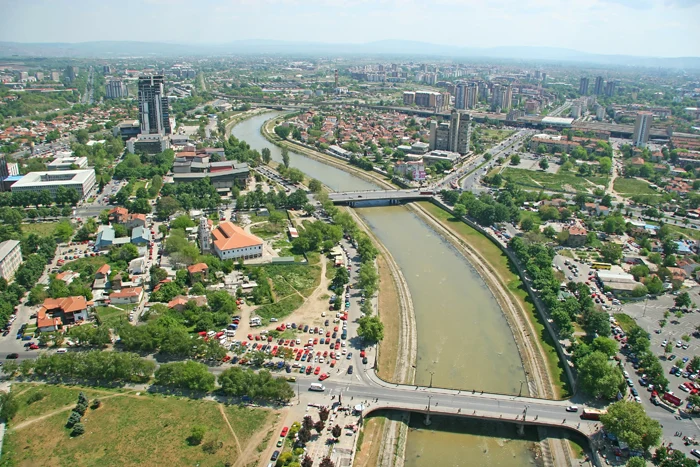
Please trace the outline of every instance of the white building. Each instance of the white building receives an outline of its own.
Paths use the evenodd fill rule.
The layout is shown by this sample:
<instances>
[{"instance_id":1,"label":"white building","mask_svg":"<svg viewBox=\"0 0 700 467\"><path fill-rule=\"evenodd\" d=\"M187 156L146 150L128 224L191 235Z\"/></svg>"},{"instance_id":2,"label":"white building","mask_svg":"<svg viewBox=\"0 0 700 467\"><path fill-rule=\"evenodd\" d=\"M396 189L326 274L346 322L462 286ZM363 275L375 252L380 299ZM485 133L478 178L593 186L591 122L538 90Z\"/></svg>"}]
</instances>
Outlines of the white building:
<instances>
[{"instance_id":1,"label":"white building","mask_svg":"<svg viewBox=\"0 0 700 467\"><path fill-rule=\"evenodd\" d=\"M211 235L213 239L213 249L220 259L239 259L237 258L250 259L257 258L262 256L262 251L263 241L259 238L251 234L246 233L243 229L229 221L219 223L216 228L211 231Z\"/></svg>"},{"instance_id":2,"label":"white building","mask_svg":"<svg viewBox=\"0 0 700 467\"><path fill-rule=\"evenodd\" d=\"M58 157L48 164L47 167L49 171L60 171L71 170L73 166L77 166L77 169L84 169L88 167L88 161L86 157L75 157L71 156L69 157Z\"/></svg>"},{"instance_id":3,"label":"white building","mask_svg":"<svg viewBox=\"0 0 700 467\"><path fill-rule=\"evenodd\" d=\"M9 282L13 278L15 273L22 261L20 242L16 240L8 240L0 243L0 276Z\"/></svg>"},{"instance_id":4,"label":"white building","mask_svg":"<svg viewBox=\"0 0 700 467\"><path fill-rule=\"evenodd\" d=\"M649 138L649 133L653 119L653 113L646 111L641 111L637 113L632 138L634 146L644 148Z\"/></svg>"},{"instance_id":5,"label":"white building","mask_svg":"<svg viewBox=\"0 0 700 467\"><path fill-rule=\"evenodd\" d=\"M63 187L67 189L75 189L82 199L86 197L93 189L96 183L95 171L91 169L85 170L69 170L54 172L32 172L24 176L11 187L12 192L29 191L39 192L44 190L48 190L54 198L59 187Z\"/></svg>"}]
</instances>

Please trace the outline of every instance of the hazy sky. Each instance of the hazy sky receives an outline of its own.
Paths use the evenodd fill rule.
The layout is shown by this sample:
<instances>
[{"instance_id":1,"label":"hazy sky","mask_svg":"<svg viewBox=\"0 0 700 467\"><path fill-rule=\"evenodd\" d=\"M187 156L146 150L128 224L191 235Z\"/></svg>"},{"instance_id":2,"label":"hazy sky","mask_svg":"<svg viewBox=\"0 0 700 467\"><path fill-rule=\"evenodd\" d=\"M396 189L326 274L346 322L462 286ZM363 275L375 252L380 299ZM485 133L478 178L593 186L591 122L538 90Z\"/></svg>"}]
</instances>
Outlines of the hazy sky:
<instances>
[{"instance_id":1,"label":"hazy sky","mask_svg":"<svg viewBox=\"0 0 700 467\"><path fill-rule=\"evenodd\" d=\"M507 46L549 46L570 48L587 52L656 56L700 56L700 28L696 25L700 14L700 0L123 0L115 2L95 0L0 0L0 41L37 42L76 42L102 40L162 41L184 43L219 43L244 39L266 39L336 43L399 39L474 47Z\"/></svg>"}]
</instances>

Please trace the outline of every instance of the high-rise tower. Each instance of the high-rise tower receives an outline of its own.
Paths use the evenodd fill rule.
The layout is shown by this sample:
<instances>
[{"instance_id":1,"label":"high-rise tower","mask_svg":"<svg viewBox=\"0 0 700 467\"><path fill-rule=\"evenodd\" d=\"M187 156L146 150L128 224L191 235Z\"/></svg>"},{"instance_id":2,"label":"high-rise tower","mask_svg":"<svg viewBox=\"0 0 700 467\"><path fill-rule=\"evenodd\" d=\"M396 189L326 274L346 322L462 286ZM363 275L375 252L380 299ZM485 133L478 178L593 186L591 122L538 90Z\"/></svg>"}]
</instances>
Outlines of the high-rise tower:
<instances>
[{"instance_id":1,"label":"high-rise tower","mask_svg":"<svg viewBox=\"0 0 700 467\"><path fill-rule=\"evenodd\" d=\"M164 77L160 75L139 76L138 89L139 115L142 134L158 134L163 135L172 133L169 117L169 104L164 88Z\"/></svg>"}]
</instances>

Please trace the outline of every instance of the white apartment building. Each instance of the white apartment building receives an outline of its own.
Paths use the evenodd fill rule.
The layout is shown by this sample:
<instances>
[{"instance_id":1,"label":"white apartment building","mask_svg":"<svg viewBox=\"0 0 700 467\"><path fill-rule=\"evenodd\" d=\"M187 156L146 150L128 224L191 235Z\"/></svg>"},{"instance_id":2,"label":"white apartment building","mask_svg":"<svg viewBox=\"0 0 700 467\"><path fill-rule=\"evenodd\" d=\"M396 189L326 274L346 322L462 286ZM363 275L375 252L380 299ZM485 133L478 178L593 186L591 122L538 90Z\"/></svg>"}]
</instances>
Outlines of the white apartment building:
<instances>
[{"instance_id":1,"label":"white apartment building","mask_svg":"<svg viewBox=\"0 0 700 467\"><path fill-rule=\"evenodd\" d=\"M15 273L22 262L22 257L21 253L20 242L16 240L7 240L7 241L0 243L0 276L9 282L13 278Z\"/></svg>"},{"instance_id":2,"label":"white apartment building","mask_svg":"<svg viewBox=\"0 0 700 467\"><path fill-rule=\"evenodd\" d=\"M62 186L67 189L74 188L82 198L85 198L92 190L96 184L96 178L94 169L88 169L86 170L73 170L42 172L32 172L24 176L11 187L11 192L30 191L39 192L47 189L54 198L58 189Z\"/></svg>"}]
</instances>

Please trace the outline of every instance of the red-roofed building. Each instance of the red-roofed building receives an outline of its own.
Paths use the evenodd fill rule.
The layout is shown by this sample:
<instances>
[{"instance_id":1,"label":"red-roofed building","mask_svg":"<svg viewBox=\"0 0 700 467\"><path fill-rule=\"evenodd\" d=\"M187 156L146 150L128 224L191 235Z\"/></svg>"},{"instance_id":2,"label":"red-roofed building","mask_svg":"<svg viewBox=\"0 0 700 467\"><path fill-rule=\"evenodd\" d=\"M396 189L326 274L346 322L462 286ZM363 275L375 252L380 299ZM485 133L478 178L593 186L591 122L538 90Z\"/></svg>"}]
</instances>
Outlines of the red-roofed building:
<instances>
[{"instance_id":1,"label":"red-roofed building","mask_svg":"<svg viewBox=\"0 0 700 467\"><path fill-rule=\"evenodd\" d=\"M219 224L211 233L213 241L214 250L221 259L235 259L239 258L248 259L257 258L262 256L262 251L263 241L259 238L251 234L246 233L242 228L228 221Z\"/></svg>"},{"instance_id":2,"label":"red-roofed building","mask_svg":"<svg viewBox=\"0 0 700 467\"><path fill-rule=\"evenodd\" d=\"M192 276L199 274L201 274L204 279L206 279L208 275L208 265L204 263L199 263L192 265L187 268L189 275Z\"/></svg>"},{"instance_id":3,"label":"red-roofed building","mask_svg":"<svg viewBox=\"0 0 700 467\"><path fill-rule=\"evenodd\" d=\"M583 227L577 225L575 226L571 226L568 230L569 236L566 242L568 246L579 247L585 245L587 237L587 230Z\"/></svg>"},{"instance_id":4,"label":"red-roofed building","mask_svg":"<svg viewBox=\"0 0 700 467\"><path fill-rule=\"evenodd\" d=\"M127 222L129 213L127 209L123 207L115 207L109 211L108 219L110 223L124 224Z\"/></svg>"},{"instance_id":5,"label":"red-roofed building","mask_svg":"<svg viewBox=\"0 0 700 467\"><path fill-rule=\"evenodd\" d=\"M99 279L103 279L108 277L111 272L111 267L107 264L103 264L96 272L95 277Z\"/></svg>"},{"instance_id":6,"label":"red-roofed building","mask_svg":"<svg viewBox=\"0 0 700 467\"><path fill-rule=\"evenodd\" d=\"M128 287L126 288L122 288L120 291L111 293L109 297L112 304L135 304L140 302L143 296L143 291L142 287Z\"/></svg>"},{"instance_id":7,"label":"red-roofed building","mask_svg":"<svg viewBox=\"0 0 700 467\"><path fill-rule=\"evenodd\" d=\"M63 298L55 299L50 298L45 300L37 314L37 326L40 332L49 332L59 330L64 326L88 320L88 307L92 306L93 302L87 300L82 296L72 296Z\"/></svg>"}]
</instances>

